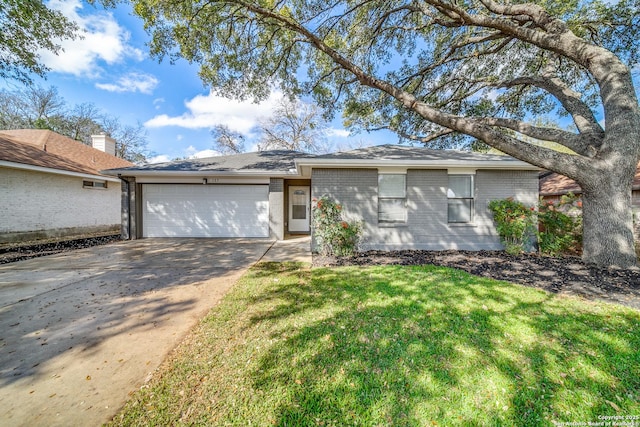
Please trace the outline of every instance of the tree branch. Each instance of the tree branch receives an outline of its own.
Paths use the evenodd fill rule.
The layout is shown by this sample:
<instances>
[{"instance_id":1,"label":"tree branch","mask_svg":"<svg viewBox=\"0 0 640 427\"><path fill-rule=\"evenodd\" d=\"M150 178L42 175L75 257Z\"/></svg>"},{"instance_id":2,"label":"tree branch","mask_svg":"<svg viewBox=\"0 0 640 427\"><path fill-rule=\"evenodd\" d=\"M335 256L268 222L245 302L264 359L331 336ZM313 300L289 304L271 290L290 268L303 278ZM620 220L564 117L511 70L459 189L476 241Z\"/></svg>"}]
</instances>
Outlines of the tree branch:
<instances>
[{"instance_id":1,"label":"tree branch","mask_svg":"<svg viewBox=\"0 0 640 427\"><path fill-rule=\"evenodd\" d=\"M604 138L604 131L597 121L592 111L587 104L582 101L579 93L571 89L568 85L558 78L548 75L542 76L520 77L510 81L497 83L496 87L510 88L515 86L524 85L532 85L543 89L558 99L564 108L572 117L575 124L580 132L591 135L596 148L599 148Z\"/></svg>"},{"instance_id":2,"label":"tree branch","mask_svg":"<svg viewBox=\"0 0 640 427\"><path fill-rule=\"evenodd\" d=\"M483 118L479 120L488 125L509 129L537 140L554 142L568 148L577 153L586 157L593 157L598 153L588 137L584 135L576 134L559 129L553 128L536 126L517 120L505 118Z\"/></svg>"},{"instance_id":3,"label":"tree branch","mask_svg":"<svg viewBox=\"0 0 640 427\"><path fill-rule=\"evenodd\" d=\"M368 132L382 130L384 129L389 130L408 140L419 142L425 144L429 143L437 139L451 134L456 131L449 129L444 129L433 133L427 136L422 136L411 134L405 132L400 129L393 126L379 126L381 127L365 129Z\"/></svg>"}]
</instances>

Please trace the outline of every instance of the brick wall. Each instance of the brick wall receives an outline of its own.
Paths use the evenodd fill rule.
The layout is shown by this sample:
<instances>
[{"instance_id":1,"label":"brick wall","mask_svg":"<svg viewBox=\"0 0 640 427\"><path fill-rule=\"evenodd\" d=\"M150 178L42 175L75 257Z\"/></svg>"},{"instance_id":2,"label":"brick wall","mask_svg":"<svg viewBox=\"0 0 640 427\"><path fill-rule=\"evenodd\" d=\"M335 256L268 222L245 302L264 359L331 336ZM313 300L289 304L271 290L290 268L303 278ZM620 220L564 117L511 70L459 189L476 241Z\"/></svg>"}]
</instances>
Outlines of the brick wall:
<instances>
[{"instance_id":1,"label":"brick wall","mask_svg":"<svg viewBox=\"0 0 640 427\"><path fill-rule=\"evenodd\" d=\"M378 174L377 169L314 169L312 177L312 198L327 195L343 205L345 214L348 218L364 220L365 224L361 249L396 249L407 248L441 250L446 249L466 249L473 250L502 248L497 235L490 211L487 206L490 200L513 197L529 205L536 205L538 196L538 182L537 171L477 171L475 181L476 192L475 207L475 219L473 224L449 224L447 216L447 200L448 174L446 170L407 170L407 224L378 224L377 186Z\"/></svg>"},{"instance_id":2,"label":"brick wall","mask_svg":"<svg viewBox=\"0 0 640 427\"><path fill-rule=\"evenodd\" d=\"M5 234L46 230L69 229L70 232L78 228L120 227L120 203L121 187L119 183L108 182L107 189L84 189L82 178L13 169L3 168L0 171L0 235Z\"/></svg>"}]
</instances>

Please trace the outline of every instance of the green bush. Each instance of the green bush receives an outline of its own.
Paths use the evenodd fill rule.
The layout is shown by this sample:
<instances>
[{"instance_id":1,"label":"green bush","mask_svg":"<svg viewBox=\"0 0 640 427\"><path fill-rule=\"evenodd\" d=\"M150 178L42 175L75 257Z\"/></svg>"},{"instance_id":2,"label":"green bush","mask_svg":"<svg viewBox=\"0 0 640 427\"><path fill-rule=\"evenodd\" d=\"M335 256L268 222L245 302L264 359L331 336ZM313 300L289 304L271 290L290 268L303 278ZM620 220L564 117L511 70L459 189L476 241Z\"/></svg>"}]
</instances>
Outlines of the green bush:
<instances>
[{"instance_id":1,"label":"green bush","mask_svg":"<svg viewBox=\"0 0 640 427\"><path fill-rule=\"evenodd\" d=\"M578 254L581 249L582 230L581 203L577 196L570 193L557 202L540 200L537 212L534 207L528 207L512 198L490 201L489 208L493 214L499 236L507 252L511 254L517 254L523 252L526 245L533 236L537 237L539 252L543 254L554 256L567 253Z\"/></svg>"},{"instance_id":2,"label":"green bush","mask_svg":"<svg viewBox=\"0 0 640 427\"><path fill-rule=\"evenodd\" d=\"M523 252L526 245L535 234L535 208L532 207L528 208L523 203L513 200L513 198L506 198L508 199L492 200L488 206L493 214L496 227L498 233L507 253L512 254L517 254Z\"/></svg>"},{"instance_id":3,"label":"green bush","mask_svg":"<svg viewBox=\"0 0 640 427\"><path fill-rule=\"evenodd\" d=\"M324 255L347 256L353 255L356 251L362 232L362 223L355 221L348 222L342 218L342 206L326 196L322 196L319 200L314 199L313 214L314 232L314 236L320 249L320 253Z\"/></svg>"},{"instance_id":4,"label":"green bush","mask_svg":"<svg viewBox=\"0 0 640 427\"><path fill-rule=\"evenodd\" d=\"M581 202L576 195L570 193L565 196L564 195L558 203L540 200L538 218L538 242L541 253L552 255L557 255L565 253L579 253L581 249L582 229Z\"/></svg>"}]
</instances>

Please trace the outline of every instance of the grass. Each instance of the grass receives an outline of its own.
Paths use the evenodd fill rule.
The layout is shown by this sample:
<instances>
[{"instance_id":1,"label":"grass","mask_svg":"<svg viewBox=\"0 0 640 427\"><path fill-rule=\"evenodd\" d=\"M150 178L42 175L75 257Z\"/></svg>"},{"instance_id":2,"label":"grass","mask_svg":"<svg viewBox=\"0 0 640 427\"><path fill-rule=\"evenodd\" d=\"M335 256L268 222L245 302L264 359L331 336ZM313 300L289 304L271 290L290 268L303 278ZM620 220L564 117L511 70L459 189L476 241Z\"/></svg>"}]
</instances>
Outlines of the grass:
<instances>
[{"instance_id":1,"label":"grass","mask_svg":"<svg viewBox=\"0 0 640 427\"><path fill-rule=\"evenodd\" d=\"M618 306L556 296L537 290L473 276L457 270L431 266L312 269L298 263L262 263L251 269L190 336L151 381L135 394L112 425L362 426L501 425L536 426L567 422L600 422L602 416L640 416L640 313Z\"/></svg>"}]
</instances>

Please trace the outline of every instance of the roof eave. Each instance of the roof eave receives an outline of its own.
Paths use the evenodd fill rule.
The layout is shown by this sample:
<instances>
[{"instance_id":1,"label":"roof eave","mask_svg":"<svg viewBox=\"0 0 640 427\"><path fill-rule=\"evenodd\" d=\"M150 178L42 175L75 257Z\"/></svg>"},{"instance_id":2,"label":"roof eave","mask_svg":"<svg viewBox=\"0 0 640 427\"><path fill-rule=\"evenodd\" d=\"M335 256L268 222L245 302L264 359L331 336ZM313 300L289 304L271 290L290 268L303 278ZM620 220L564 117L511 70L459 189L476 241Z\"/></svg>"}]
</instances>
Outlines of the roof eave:
<instances>
[{"instance_id":1,"label":"roof eave","mask_svg":"<svg viewBox=\"0 0 640 427\"><path fill-rule=\"evenodd\" d=\"M391 167L400 167L426 169L470 168L483 169L524 170L538 171L543 169L518 160L501 161L479 160L472 161L456 160L404 160L382 159L295 159L296 168L304 174L307 168L368 168Z\"/></svg>"},{"instance_id":2,"label":"roof eave","mask_svg":"<svg viewBox=\"0 0 640 427\"><path fill-rule=\"evenodd\" d=\"M46 173L92 179L98 179L111 182L119 182L119 178L114 178L101 174L90 174L58 169L50 168L22 163L0 160L0 167L5 167L14 169L25 170L36 172Z\"/></svg>"}]
</instances>

